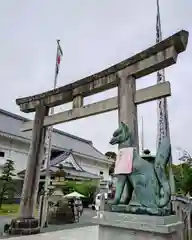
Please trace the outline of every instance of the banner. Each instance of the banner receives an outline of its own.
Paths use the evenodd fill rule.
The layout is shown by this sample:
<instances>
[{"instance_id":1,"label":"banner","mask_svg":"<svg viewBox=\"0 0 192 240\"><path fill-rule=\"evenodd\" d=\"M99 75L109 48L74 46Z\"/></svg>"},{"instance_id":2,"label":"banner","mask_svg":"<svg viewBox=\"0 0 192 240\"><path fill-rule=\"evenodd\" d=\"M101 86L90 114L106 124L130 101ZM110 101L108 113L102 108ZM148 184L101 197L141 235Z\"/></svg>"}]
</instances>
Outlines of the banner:
<instances>
[{"instance_id":1,"label":"banner","mask_svg":"<svg viewBox=\"0 0 192 240\"><path fill-rule=\"evenodd\" d=\"M162 140L165 136L169 136L168 117L167 104L167 100L166 98L162 98L157 101L157 111L158 115L157 130L157 149ZM163 40L162 39L161 25L160 16L159 1L157 0L157 9L156 28L156 43L158 43ZM162 69L157 72L157 84L165 82L165 73L164 69Z\"/></svg>"}]
</instances>

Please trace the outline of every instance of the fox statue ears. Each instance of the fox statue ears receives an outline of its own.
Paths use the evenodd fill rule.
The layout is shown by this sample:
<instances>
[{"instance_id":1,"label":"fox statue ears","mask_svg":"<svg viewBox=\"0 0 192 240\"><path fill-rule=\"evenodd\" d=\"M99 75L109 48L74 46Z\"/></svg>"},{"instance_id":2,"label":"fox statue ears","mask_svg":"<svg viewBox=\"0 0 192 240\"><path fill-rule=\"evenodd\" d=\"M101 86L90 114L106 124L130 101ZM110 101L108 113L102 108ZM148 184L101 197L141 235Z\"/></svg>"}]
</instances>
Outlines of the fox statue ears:
<instances>
[{"instance_id":1,"label":"fox statue ears","mask_svg":"<svg viewBox=\"0 0 192 240\"><path fill-rule=\"evenodd\" d=\"M120 122L118 129L113 133L113 136L110 142L110 144L115 145L113 144L125 143L129 146L131 146L133 141L132 140L133 137L131 131L129 129L128 125L124 124L126 123Z\"/></svg>"},{"instance_id":2,"label":"fox statue ears","mask_svg":"<svg viewBox=\"0 0 192 240\"><path fill-rule=\"evenodd\" d=\"M120 128L124 135L124 137L125 141L129 140L129 144L131 144L132 146L133 140L133 135L128 126L129 125L124 124L126 123L121 122L120 124Z\"/></svg>"},{"instance_id":3,"label":"fox statue ears","mask_svg":"<svg viewBox=\"0 0 192 240\"><path fill-rule=\"evenodd\" d=\"M120 127L124 128L128 128L128 127L125 123L121 122L120 123Z\"/></svg>"},{"instance_id":4,"label":"fox statue ears","mask_svg":"<svg viewBox=\"0 0 192 240\"><path fill-rule=\"evenodd\" d=\"M129 128L125 123L121 122L120 123L120 128L127 133L130 133Z\"/></svg>"},{"instance_id":5,"label":"fox statue ears","mask_svg":"<svg viewBox=\"0 0 192 240\"><path fill-rule=\"evenodd\" d=\"M129 137L129 129L127 125L122 122L120 122L120 127L119 128L121 132L121 133L124 137L125 142Z\"/></svg>"},{"instance_id":6,"label":"fox statue ears","mask_svg":"<svg viewBox=\"0 0 192 240\"><path fill-rule=\"evenodd\" d=\"M120 122L120 124L117 130L115 130L114 134L113 132L113 137L119 136L118 135L123 133L125 135L128 131L129 133L129 127L128 129L127 125L122 122Z\"/></svg>"}]
</instances>

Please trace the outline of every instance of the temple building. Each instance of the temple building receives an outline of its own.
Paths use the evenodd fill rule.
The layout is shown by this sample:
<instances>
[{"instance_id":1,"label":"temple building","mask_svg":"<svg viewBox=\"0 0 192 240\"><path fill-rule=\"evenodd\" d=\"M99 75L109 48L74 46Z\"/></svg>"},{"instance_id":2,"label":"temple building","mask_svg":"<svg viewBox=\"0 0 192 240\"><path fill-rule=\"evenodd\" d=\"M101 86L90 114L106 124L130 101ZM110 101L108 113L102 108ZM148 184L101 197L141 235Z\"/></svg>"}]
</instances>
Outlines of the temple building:
<instances>
[{"instance_id":1,"label":"temple building","mask_svg":"<svg viewBox=\"0 0 192 240\"><path fill-rule=\"evenodd\" d=\"M52 140L51 161L50 172L54 175L58 168L62 166L65 173L66 178L71 179L77 180L96 179L100 179L104 182L107 182L109 179L109 168L112 162L104 155L98 150L94 147L92 142L56 129L54 129ZM23 179L25 172L30 144L31 135L31 131L27 132L21 132L20 130L23 122L28 120L28 119L4 110L0 108L0 170L1 170L7 158L13 160L15 164L14 166L16 170L15 171L17 178ZM41 173L41 178L44 178L46 169L42 168Z\"/></svg>"}]
</instances>

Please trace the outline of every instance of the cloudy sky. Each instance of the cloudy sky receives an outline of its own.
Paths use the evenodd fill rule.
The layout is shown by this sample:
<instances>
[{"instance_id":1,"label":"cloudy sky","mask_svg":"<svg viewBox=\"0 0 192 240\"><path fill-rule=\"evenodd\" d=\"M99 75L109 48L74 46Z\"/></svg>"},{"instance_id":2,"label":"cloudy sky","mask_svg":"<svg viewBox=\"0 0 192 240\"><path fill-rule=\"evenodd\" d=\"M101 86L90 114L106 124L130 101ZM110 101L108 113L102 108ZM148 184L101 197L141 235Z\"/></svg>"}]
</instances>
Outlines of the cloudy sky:
<instances>
[{"instance_id":1,"label":"cloudy sky","mask_svg":"<svg viewBox=\"0 0 192 240\"><path fill-rule=\"evenodd\" d=\"M1 48L0 55L0 79L1 83L0 94L1 108L30 118L34 115L21 113L15 102L16 98L35 94L52 88L54 75L56 48L56 39L60 39L64 54L61 64L58 86L64 85L101 70L129 57L155 43L156 0L73 0L68 1L58 0L19 0L15 1L9 0L0 0L0 28L1 32L0 43ZM166 79L172 83L172 96L168 100L171 138L174 154L178 146L192 153L191 137L192 133L191 125L192 121L191 105L192 101L191 86L192 64L192 41L190 37L187 50L179 56L177 63L166 70ZM92 140L95 146L103 152L115 149L108 144L111 135L117 126L117 111L59 125L58 128L81 137ZM182 29L192 31L192 0L160 0L163 37L167 37ZM138 106L139 122L139 130L141 125L141 116L144 120L145 147L155 152L156 144L157 122L156 101ZM117 95L117 89L108 91L85 99L86 104ZM138 89L155 84L156 80L156 73L136 81ZM57 107L57 112L65 109L69 109L71 105Z\"/></svg>"}]
</instances>

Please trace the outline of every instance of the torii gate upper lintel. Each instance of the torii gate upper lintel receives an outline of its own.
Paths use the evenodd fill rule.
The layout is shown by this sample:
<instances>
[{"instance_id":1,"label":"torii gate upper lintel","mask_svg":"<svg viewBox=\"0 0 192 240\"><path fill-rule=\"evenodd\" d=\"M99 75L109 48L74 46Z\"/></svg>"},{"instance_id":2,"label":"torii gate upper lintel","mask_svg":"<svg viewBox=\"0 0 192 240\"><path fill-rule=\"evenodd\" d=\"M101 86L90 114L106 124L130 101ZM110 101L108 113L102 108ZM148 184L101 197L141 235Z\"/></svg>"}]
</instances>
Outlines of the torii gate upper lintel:
<instances>
[{"instance_id":1,"label":"torii gate upper lintel","mask_svg":"<svg viewBox=\"0 0 192 240\"><path fill-rule=\"evenodd\" d=\"M121 70L127 68L129 75L133 75L136 79L147 75L151 73L167 67L175 63L176 63L177 55L185 50L188 42L188 31L182 30L175 34L170 37L139 53L123 61L104 70L100 72L84 78L75 82L69 84L43 93L32 96L17 99L16 104L20 106L20 110L24 112L32 112L36 111L36 107L39 103L40 100L43 100L45 105L49 107L52 107L63 104L73 101L75 95L79 94L85 97L104 91L117 86L118 80L116 76L116 73Z\"/></svg>"}]
</instances>

